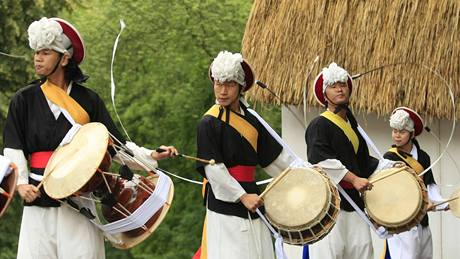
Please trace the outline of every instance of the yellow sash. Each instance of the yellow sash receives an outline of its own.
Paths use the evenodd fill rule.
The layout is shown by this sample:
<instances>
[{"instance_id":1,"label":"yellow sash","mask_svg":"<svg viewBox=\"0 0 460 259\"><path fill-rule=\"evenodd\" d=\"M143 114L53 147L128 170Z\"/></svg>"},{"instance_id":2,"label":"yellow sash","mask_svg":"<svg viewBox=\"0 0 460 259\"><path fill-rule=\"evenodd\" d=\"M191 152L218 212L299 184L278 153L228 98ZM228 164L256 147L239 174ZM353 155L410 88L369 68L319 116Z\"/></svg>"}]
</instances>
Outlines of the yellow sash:
<instances>
[{"instance_id":1,"label":"yellow sash","mask_svg":"<svg viewBox=\"0 0 460 259\"><path fill-rule=\"evenodd\" d=\"M397 155L413 169L415 170L417 174L421 174L419 173L423 172L424 168L418 161L411 156L409 156L405 157L398 152L397 148L391 148L390 147L389 152L395 153Z\"/></svg>"},{"instance_id":2,"label":"yellow sash","mask_svg":"<svg viewBox=\"0 0 460 259\"><path fill-rule=\"evenodd\" d=\"M90 122L89 114L82 108L78 102L77 102L71 97L61 88L55 85L48 80L40 86L46 98L61 108L65 109L77 123L83 125Z\"/></svg>"},{"instance_id":3,"label":"yellow sash","mask_svg":"<svg viewBox=\"0 0 460 259\"><path fill-rule=\"evenodd\" d=\"M355 132L351 127L343 118L336 114L328 110L324 111L321 115L329 120L339 127L344 133L350 141L352 143L355 153L357 153L359 146L359 139Z\"/></svg>"},{"instance_id":4,"label":"yellow sash","mask_svg":"<svg viewBox=\"0 0 460 259\"><path fill-rule=\"evenodd\" d=\"M247 121L236 114L231 117L228 124L241 134L251 145L257 153L257 148L258 132L255 127ZM226 117L227 115L224 107L217 105L213 105L204 115L210 115L214 117L218 118L220 109L222 107L224 110L221 118L220 119L224 122L226 122Z\"/></svg>"}]
</instances>

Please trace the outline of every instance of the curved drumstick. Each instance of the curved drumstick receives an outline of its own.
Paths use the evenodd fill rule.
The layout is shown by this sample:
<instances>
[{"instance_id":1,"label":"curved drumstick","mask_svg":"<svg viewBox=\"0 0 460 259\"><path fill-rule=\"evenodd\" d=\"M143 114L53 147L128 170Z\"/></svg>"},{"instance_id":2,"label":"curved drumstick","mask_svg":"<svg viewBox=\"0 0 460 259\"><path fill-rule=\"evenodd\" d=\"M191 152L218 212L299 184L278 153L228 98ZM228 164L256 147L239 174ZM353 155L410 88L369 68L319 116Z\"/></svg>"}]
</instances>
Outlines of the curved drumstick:
<instances>
[{"instance_id":1,"label":"curved drumstick","mask_svg":"<svg viewBox=\"0 0 460 259\"><path fill-rule=\"evenodd\" d=\"M208 160L200 158L187 155L179 153L177 156L192 160L198 161L212 165L215 165L215 160L213 159ZM161 148L157 148L155 151L159 153L165 152L166 150Z\"/></svg>"}]
</instances>

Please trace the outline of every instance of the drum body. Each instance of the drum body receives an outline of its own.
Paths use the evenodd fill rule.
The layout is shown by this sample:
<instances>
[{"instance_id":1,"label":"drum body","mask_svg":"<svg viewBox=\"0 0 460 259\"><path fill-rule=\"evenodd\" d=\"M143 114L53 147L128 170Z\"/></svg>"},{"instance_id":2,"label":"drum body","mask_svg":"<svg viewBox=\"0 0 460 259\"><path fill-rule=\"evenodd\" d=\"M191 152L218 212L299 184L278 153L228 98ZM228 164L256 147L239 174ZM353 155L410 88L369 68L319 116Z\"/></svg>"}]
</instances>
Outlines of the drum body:
<instances>
[{"instance_id":1,"label":"drum body","mask_svg":"<svg viewBox=\"0 0 460 259\"><path fill-rule=\"evenodd\" d=\"M112 206L102 205L101 211L104 218L109 222L115 223L120 220L126 217L127 212L132 213L142 205L151 195L150 190L154 190L158 180L158 176L152 175L145 177L135 174L132 181L121 179L112 178L111 183L109 184L117 205ZM112 244L115 247L119 249L128 249L133 247L140 243L150 236L159 226L165 217L169 209L173 199L174 193L174 187L171 180L168 178L170 182L170 186L165 204L150 217L148 221L144 224L144 228L137 228L129 231L108 235L108 239ZM140 187L139 182L143 182L142 187ZM100 192L102 188L97 191Z\"/></svg>"},{"instance_id":2,"label":"drum body","mask_svg":"<svg viewBox=\"0 0 460 259\"><path fill-rule=\"evenodd\" d=\"M264 196L264 203L267 219L283 238L285 243L296 245L310 244L320 240L329 232L335 224L340 208L340 197L335 186L327 175L319 169L301 168L290 168L288 173Z\"/></svg>"},{"instance_id":3,"label":"drum body","mask_svg":"<svg viewBox=\"0 0 460 259\"><path fill-rule=\"evenodd\" d=\"M426 213L428 199L427 190L422 179L412 172L406 171L402 171L374 183L372 190L364 192L363 197L367 213L372 220L379 225L384 226L390 234L403 232L408 230L420 223ZM398 170L398 168L391 168L380 171L369 178L370 182L375 178L384 176Z\"/></svg>"}]
</instances>

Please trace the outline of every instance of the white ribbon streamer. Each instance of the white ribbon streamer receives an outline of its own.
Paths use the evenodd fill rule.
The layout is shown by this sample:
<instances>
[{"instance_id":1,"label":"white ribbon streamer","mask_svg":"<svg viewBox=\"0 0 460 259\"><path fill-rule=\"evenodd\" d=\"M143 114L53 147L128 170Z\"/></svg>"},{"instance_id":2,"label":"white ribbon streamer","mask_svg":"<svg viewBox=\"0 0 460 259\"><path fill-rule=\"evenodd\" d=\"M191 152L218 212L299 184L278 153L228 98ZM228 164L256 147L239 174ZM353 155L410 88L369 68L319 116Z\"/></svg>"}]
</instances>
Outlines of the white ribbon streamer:
<instances>
[{"instance_id":1,"label":"white ribbon streamer","mask_svg":"<svg viewBox=\"0 0 460 259\"><path fill-rule=\"evenodd\" d=\"M268 228L273 235L275 239L275 251L277 259L287 259L283 246L283 239L281 235L277 232L275 230L267 220L263 214L261 213L259 209L257 209L256 212L259 216L263 222Z\"/></svg>"}]
</instances>

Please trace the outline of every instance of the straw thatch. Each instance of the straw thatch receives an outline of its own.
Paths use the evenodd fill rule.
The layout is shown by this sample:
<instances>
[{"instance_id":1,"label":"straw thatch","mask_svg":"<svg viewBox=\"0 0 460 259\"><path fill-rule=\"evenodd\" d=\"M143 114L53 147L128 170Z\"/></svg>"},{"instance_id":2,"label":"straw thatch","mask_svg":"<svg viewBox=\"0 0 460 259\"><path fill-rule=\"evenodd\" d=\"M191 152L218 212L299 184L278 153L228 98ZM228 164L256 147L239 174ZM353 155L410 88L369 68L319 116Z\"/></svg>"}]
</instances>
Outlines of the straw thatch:
<instances>
[{"instance_id":1,"label":"straw thatch","mask_svg":"<svg viewBox=\"0 0 460 259\"><path fill-rule=\"evenodd\" d=\"M424 65L436 71L453 86L455 98L460 95L460 2L456 0L399 1L325 0L255 0L247 25L243 41L243 54L255 70L258 79L264 82L281 97L282 103L298 105L303 103L303 94L306 89L308 103L316 105L312 91L313 81L322 68L334 61L346 69L352 74L360 73L385 64L400 62L412 62ZM423 115L438 118L452 118L452 109L447 90L442 81L432 73L418 65L406 64L388 67L366 75L354 81L354 89L351 101L353 109L363 112L375 112L379 115L387 115L398 105L408 106L418 111ZM249 94L250 99L259 102L278 102L266 91L255 87ZM316 56L321 57L307 80L307 73ZM457 103L457 119L460 115L460 105Z\"/></svg>"}]
</instances>

